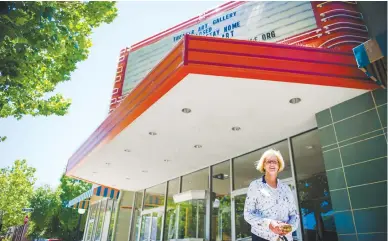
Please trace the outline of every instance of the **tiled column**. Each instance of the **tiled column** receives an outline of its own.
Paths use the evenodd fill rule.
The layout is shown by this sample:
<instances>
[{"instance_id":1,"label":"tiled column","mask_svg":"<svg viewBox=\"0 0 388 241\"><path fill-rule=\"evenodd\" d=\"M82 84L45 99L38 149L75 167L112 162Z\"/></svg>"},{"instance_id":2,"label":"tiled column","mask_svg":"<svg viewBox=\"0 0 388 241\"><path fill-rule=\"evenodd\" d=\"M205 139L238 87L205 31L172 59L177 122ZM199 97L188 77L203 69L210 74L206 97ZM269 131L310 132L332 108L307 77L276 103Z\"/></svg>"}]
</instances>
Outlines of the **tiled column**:
<instances>
[{"instance_id":1,"label":"tiled column","mask_svg":"<svg viewBox=\"0 0 388 241\"><path fill-rule=\"evenodd\" d=\"M326 169L338 236L340 241L387 241L387 94L386 90L379 89L372 92L369 92L320 112L316 116Z\"/></svg>"}]
</instances>

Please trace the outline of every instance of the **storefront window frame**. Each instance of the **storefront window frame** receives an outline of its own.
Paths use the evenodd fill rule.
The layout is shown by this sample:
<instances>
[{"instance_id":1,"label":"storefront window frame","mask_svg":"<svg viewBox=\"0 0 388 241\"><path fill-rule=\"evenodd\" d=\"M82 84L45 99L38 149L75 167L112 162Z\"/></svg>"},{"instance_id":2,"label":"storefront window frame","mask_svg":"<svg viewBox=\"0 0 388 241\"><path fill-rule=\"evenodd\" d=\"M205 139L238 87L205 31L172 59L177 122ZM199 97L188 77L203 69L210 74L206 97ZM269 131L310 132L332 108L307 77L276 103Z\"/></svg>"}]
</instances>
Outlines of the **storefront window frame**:
<instances>
[{"instance_id":1,"label":"storefront window frame","mask_svg":"<svg viewBox=\"0 0 388 241\"><path fill-rule=\"evenodd\" d=\"M103 236L103 231L105 220L105 216L107 209L107 207L109 199L106 199L104 198L99 201L101 204L100 203L100 208L99 219L102 218L101 224L101 228L100 233L98 239L99 240L101 240L102 234ZM100 213L103 212L102 214Z\"/></svg>"},{"instance_id":2,"label":"storefront window frame","mask_svg":"<svg viewBox=\"0 0 388 241\"><path fill-rule=\"evenodd\" d=\"M82 240L86 240L87 232L89 228L90 228L88 224L89 224L90 217L92 214L92 205L89 205L88 210L88 212L86 222L85 224L83 236Z\"/></svg>"},{"instance_id":3,"label":"storefront window frame","mask_svg":"<svg viewBox=\"0 0 388 241\"><path fill-rule=\"evenodd\" d=\"M319 128L315 127L299 133L261 147L257 148L253 150L222 161L204 168L201 168L185 175L180 176L167 181L165 191L164 210L162 222L162 230L161 241L166 241L164 235L165 223L167 206L168 190L169 182L177 179L178 177L179 182L178 193L182 193L182 179L183 177L204 169L208 169L208 190L211 195L213 191L213 182L212 178L213 172L213 167L221 163L225 162L229 162L230 180L229 186L231 196L233 192L241 190L242 189L235 189L235 159L272 146L285 141L288 149L292 176L291 177L297 193L299 192L298 188L296 184L296 173L294 159L294 155L292 143L292 138L296 137L315 130ZM211 222L212 222L210 212L212 210L213 206L210 198L207 199L206 216L206 231L205 240L211 240L212 231ZM231 223L232 227L231 231L232 241L236 241L235 224L235 212L233 211L231 213ZM136 195L138 195L138 192L143 192L142 198L142 202L140 210L143 212L144 208L146 189L135 192L134 200L136 199ZM299 202L299 198L297 194L296 201L297 208L300 214L301 212ZM131 218L130 227L130 231L136 225L135 221ZM130 234L129 241L139 241L140 235L138 235L137 240L133 240L134 236L133 238ZM299 224L301 228L300 230L303 234L304 230L301 219ZM139 234L142 227L142 223L140 223ZM231 202L231 208L233 209L233 202ZM303 235L299 237L303 240ZM161 183L156 185L163 184ZM134 212L134 209L131 211ZM152 187L146 188L148 189ZM133 219L133 212L132 217Z\"/></svg>"},{"instance_id":4,"label":"storefront window frame","mask_svg":"<svg viewBox=\"0 0 388 241\"><path fill-rule=\"evenodd\" d=\"M130 221L129 230L128 241L131 241L133 238L133 234L135 234L135 231L132 230L136 228L137 227L133 225L135 222L136 221L134 217L135 213L135 208L136 210L135 204L136 206L136 201L138 193L139 192L134 192L134 195L132 203L131 217Z\"/></svg>"},{"instance_id":5,"label":"storefront window frame","mask_svg":"<svg viewBox=\"0 0 388 241\"><path fill-rule=\"evenodd\" d=\"M91 235L91 237L90 241L94 241L96 230L98 220L99 216L101 202L99 201L93 205L96 205L96 212L94 218L93 227Z\"/></svg>"},{"instance_id":6,"label":"storefront window frame","mask_svg":"<svg viewBox=\"0 0 388 241\"><path fill-rule=\"evenodd\" d=\"M211 195L213 192L213 184L214 184L213 180L214 168L217 166L225 163L226 164L229 166L229 194L228 194L230 198L230 209L232 206L231 198L233 182L232 171L232 159L228 159L226 160L210 166L209 175L210 180L211 178L211 184L209 179L209 188ZM234 212L231 211L231 216L230 225L232 226L232 221L233 217L232 217ZM211 235L213 231L212 228L212 223L210 223L210 228L209 226L210 233ZM211 209L212 211L213 209L213 200L214 199L210 198L210 202L212 206ZM215 238L212 240L217 240L217 233L215 237L210 236L210 238ZM233 235L232 227L229 228L231 228L231 235ZM211 210L210 215L212 212Z\"/></svg>"},{"instance_id":7,"label":"storefront window frame","mask_svg":"<svg viewBox=\"0 0 388 241\"><path fill-rule=\"evenodd\" d=\"M297 195L298 193L296 202L300 217L300 222L299 224L301 228L301 240L304 241L304 237L305 229L302 222L303 222L302 217L302 211L300 205L299 195L299 191L300 191L297 184L296 183L297 180L296 175L296 169L294 161L294 155L292 141L293 138L300 136L313 131L318 130L318 127L315 127L292 136L291 136L288 138L289 142L289 146L291 153L290 152L290 157L292 160L292 164L291 166L293 170L294 178L294 184L296 189Z\"/></svg>"}]
</instances>

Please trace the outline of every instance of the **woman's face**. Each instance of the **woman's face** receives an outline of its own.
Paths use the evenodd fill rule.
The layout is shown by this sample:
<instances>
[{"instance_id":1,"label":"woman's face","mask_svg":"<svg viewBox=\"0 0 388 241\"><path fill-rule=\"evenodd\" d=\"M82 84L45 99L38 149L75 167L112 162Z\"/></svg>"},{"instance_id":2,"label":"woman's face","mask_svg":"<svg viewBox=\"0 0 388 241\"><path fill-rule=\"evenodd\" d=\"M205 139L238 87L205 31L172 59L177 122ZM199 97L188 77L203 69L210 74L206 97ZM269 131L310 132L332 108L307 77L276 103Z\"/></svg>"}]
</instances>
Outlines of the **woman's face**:
<instances>
[{"instance_id":1,"label":"woman's face","mask_svg":"<svg viewBox=\"0 0 388 241\"><path fill-rule=\"evenodd\" d=\"M279 163L277 157L274 155L267 157L265 161L264 166L266 174L273 175L277 175L277 174L279 170Z\"/></svg>"}]
</instances>

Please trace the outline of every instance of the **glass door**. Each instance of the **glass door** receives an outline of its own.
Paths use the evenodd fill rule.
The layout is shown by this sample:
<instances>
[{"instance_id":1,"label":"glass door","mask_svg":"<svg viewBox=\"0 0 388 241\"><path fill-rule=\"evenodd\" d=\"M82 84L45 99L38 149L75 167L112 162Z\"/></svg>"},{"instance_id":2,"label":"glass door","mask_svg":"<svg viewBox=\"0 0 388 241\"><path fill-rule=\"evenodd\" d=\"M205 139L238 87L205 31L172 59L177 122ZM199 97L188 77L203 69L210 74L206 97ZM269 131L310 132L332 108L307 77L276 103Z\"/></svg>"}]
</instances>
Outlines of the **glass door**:
<instances>
[{"instance_id":1,"label":"glass door","mask_svg":"<svg viewBox=\"0 0 388 241\"><path fill-rule=\"evenodd\" d=\"M232 192L231 196L232 198L232 233L233 241L251 241L251 226L245 221L244 216L244 209L245 201L248 189L249 188L244 188ZM297 195L295 185L292 177L286 179L282 179L282 182L289 185L294 195L294 200L297 205ZM301 229L300 224L298 228L293 234L293 240L301 240Z\"/></svg>"},{"instance_id":2,"label":"glass door","mask_svg":"<svg viewBox=\"0 0 388 241\"><path fill-rule=\"evenodd\" d=\"M249 188L244 188L232 192L231 196L232 220L232 240L235 241L250 241L251 239L251 226L245 221L244 216L244 209L245 201L248 189Z\"/></svg>"},{"instance_id":3,"label":"glass door","mask_svg":"<svg viewBox=\"0 0 388 241\"><path fill-rule=\"evenodd\" d=\"M139 238L139 241L161 241L161 230L162 226L163 211L164 207L156 207L158 208L154 208L142 211L141 220L141 226Z\"/></svg>"}]
</instances>

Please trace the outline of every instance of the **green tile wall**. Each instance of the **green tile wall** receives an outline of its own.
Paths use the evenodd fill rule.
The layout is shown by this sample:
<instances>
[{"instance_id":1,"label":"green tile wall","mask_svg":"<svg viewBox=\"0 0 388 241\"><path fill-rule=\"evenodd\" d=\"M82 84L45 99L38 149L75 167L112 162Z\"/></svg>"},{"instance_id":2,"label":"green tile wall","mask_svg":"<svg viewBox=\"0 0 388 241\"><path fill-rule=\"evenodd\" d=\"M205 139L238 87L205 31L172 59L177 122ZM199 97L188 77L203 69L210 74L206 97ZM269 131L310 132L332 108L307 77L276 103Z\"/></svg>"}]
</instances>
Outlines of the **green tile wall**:
<instances>
[{"instance_id":1,"label":"green tile wall","mask_svg":"<svg viewBox=\"0 0 388 241\"><path fill-rule=\"evenodd\" d=\"M379 89L364 94L317 113L316 117L327 175L338 237L339 241L355 240L360 241L379 240L387 240L387 135L387 90Z\"/></svg>"},{"instance_id":2,"label":"green tile wall","mask_svg":"<svg viewBox=\"0 0 388 241\"><path fill-rule=\"evenodd\" d=\"M356 235L352 234L348 235L339 235L338 237L338 241L357 241L357 239Z\"/></svg>"},{"instance_id":3,"label":"green tile wall","mask_svg":"<svg viewBox=\"0 0 388 241\"><path fill-rule=\"evenodd\" d=\"M357 239L356 235L352 234L350 235L339 235L338 237L338 241L357 241Z\"/></svg>"}]
</instances>

